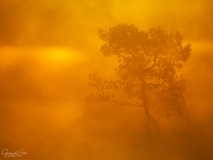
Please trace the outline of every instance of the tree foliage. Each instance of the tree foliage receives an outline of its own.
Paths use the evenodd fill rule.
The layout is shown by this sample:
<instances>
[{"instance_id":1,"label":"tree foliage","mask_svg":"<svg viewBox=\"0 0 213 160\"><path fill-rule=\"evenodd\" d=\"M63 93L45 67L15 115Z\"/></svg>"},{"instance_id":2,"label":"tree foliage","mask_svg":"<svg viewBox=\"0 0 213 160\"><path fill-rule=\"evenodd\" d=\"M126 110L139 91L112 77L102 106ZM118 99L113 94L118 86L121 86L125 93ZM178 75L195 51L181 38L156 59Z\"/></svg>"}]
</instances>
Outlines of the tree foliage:
<instances>
[{"instance_id":1,"label":"tree foliage","mask_svg":"<svg viewBox=\"0 0 213 160\"><path fill-rule=\"evenodd\" d=\"M92 74L89 76L90 80L90 85L96 89L96 93L91 93L89 99L94 101L105 102L109 101L118 103L119 104L124 104L137 105L145 108L146 116L152 124L157 121L150 115L149 110L151 110L160 115L168 117L170 115L174 113L180 113L185 106L183 92L184 94L184 80L181 74L180 70L189 57L191 50L191 45L190 43L183 45L182 37L179 31L172 30L170 33L165 32L161 27L151 28L147 32L141 31L134 25L120 24L106 30L100 29L98 31L99 38L103 41L103 45L101 47L101 51L105 57L116 56L118 60L118 65L116 69L117 75L117 80L112 80L102 77L97 74ZM120 90L131 99L133 98L138 100L131 102L119 102L115 97L114 90Z\"/></svg>"}]
</instances>

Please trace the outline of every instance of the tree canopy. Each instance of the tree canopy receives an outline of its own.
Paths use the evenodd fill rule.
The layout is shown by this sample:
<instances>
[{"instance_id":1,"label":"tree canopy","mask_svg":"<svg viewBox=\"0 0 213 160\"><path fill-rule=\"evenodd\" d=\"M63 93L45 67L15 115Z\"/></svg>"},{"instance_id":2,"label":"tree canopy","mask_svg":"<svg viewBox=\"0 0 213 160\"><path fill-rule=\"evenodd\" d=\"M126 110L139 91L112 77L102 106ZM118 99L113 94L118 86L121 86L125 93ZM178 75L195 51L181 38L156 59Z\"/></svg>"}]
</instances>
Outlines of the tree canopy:
<instances>
[{"instance_id":1,"label":"tree canopy","mask_svg":"<svg viewBox=\"0 0 213 160\"><path fill-rule=\"evenodd\" d=\"M183 77L180 71L184 64L190 56L191 48L191 44L189 43L183 45L183 39L179 31L173 30L169 33L163 30L161 27L151 28L147 32L141 31L134 25L120 24L106 30L100 29L98 31L99 38L103 41L103 45L101 47L101 52L107 57L116 56L118 60L118 66L116 67L117 79L110 80L110 79L102 77L97 74L92 74L89 76L90 80L90 85L96 89L96 92L90 94L89 99L98 102L106 102L111 101L120 104L134 105L143 107L145 110L145 115L155 128L156 132L160 132L160 128L158 123L158 119L153 117L150 113L151 110L161 116L167 117L175 113L180 113L185 106L184 95L183 95L185 86ZM129 102L120 102L116 99L115 90L120 90L131 100ZM131 101L132 98L135 101Z\"/></svg>"}]
</instances>

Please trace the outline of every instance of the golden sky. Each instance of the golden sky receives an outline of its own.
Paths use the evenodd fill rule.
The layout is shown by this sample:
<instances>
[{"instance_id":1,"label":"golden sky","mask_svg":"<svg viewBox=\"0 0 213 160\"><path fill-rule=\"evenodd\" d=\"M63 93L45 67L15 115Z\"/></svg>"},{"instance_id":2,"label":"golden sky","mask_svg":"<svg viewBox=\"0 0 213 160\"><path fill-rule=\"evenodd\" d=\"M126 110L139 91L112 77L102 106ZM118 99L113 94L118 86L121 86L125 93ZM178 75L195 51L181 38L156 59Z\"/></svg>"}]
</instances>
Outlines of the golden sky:
<instances>
[{"instance_id":1,"label":"golden sky","mask_svg":"<svg viewBox=\"0 0 213 160\"><path fill-rule=\"evenodd\" d=\"M207 0L186 1L182 0L177 1L155 0L149 0L145 1L135 0L130 1L126 0L117 0L113 1L107 0L61 0L63 1L55 0L39 0L35 1L25 0L12 0L8 1L0 0L0 25L1 45L30 46L65 46L82 48L81 45L94 46L94 44L90 44L91 40L95 41L97 39L96 32L97 28L110 28L108 27L120 23L132 23L142 29L146 30L150 27L159 25L167 29L178 29L188 39L198 40L203 39L208 40L212 40L212 31L211 27L212 21L212 14L211 1Z\"/></svg>"},{"instance_id":2,"label":"golden sky","mask_svg":"<svg viewBox=\"0 0 213 160\"><path fill-rule=\"evenodd\" d=\"M113 72L112 60L104 57L100 51L101 42L98 38L97 28L107 29L120 23L135 24L139 29L147 31L151 27L161 26L168 32L174 29L179 30L184 38L184 42L192 42L192 53L184 71L184 76L186 80L186 93L187 111L194 121L200 125L204 123L208 125L204 130L205 135L212 135L211 125L213 108L212 91L213 49L212 45L213 35L213 2L209 0L176 0L172 1L164 0L63 0L0 0L0 121L0 149L7 147L15 150L22 147L32 155L29 159L43 159L42 155L47 158L57 159L90 159L102 159L101 154L107 159L112 159L113 155L117 159L130 159L138 149L145 151L137 154L136 159L144 154L148 157L153 153L145 145L141 147L138 142L146 144L151 148L153 146L146 140L140 139L141 135L146 136L150 134L150 128L141 116L143 114L140 108L120 108L114 105L110 110L106 104L101 107L97 105L90 105L85 102L85 98L90 92L88 85L88 75L96 71L105 74ZM175 118L169 121L163 120L163 126L166 132L170 132L172 125L180 125ZM57 152L57 156L50 155L52 151ZM186 155L182 155L182 159L187 159ZM114 152L117 148L117 158ZM96 150L100 154L95 154ZM124 132L123 136L119 135Z\"/></svg>"}]
</instances>

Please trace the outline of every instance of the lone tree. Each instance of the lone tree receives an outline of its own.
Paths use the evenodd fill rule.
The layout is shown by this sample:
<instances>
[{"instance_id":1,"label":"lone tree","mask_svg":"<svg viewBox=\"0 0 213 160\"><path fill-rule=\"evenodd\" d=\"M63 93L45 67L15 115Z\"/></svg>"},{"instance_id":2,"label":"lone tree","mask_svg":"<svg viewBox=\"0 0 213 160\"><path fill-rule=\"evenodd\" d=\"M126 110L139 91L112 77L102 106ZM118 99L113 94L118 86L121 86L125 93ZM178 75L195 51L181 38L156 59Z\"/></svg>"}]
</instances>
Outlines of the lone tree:
<instances>
[{"instance_id":1,"label":"lone tree","mask_svg":"<svg viewBox=\"0 0 213 160\"><path fill-rule=\"evenodd\" d=\"M89 100L97 102L113 102L122 105L132 105L144 108L146 117L153 126L158 136L160 136L161 132L159 124L159 117L161 116L168 117L175 113L181 113L181 110L185 107L185 103L183 95L185 85L180 70L183 66L184 62L186 62L190 55L191 49L191 44L189 43L185 45L182 44L182 37L179 31L172 30L170 33L165 32L161 27L154 28L150 28L148 32L140 31L135 25L119 24L107 30L98 29L98 34L100 38L104 43L101 47L101 51L106 57L117 56L118 61L118 65L115 70L117 74L116 79L111 80L100 76L96 73L89 76L90 80L90 86L94 87L96 92L90 94L88 98ZM118 100L119 95L115 92L119 90L123 92L128 98L124 100Z\"/></svg>"}]
</instances>

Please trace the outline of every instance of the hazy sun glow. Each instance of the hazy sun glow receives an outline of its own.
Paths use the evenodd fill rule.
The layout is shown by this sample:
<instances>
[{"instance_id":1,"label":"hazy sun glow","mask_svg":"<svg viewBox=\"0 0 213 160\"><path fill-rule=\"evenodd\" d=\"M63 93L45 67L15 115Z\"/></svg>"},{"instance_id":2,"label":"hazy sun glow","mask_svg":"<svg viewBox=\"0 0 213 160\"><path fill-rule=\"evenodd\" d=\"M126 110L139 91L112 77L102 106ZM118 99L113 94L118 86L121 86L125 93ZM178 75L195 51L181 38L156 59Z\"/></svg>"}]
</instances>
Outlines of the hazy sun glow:
<instances>
[{"instance_id":1,"label":"hazy sun glow","mask_svg":"<svg viewBox=\"0 0 213 160\"><path fill-rule=\"evenodd\" d=\"M45 53L46 59L53 63L66 63L75 57L77 55L73 55L73 53L71 53L68 51L63 49L51 48L52 49L47 49L47 51Z\"/></svg>"},{"instance_id":2,"label":"hazy sun glow","mask_svg":"<svg viewBox=\"0 0 213 160\"><path fill-rule=\"evenodd\" d=\"M44 53L44 57L46 61L54 64L67 63L72 60L74 60L74 61L78 59L78 55L68 50L60 48L48 48L41 51Z\"/></svg>"},{"instance_id":3,"label":"hazy sun glow","mask_svg":"<svg viewBox=\"0 0 213 160\"><path fill-rule=\"evenodd\" d=\"M36 51L37 55L36 56L38 61L40 61L49 65L55 66L72 65L76 64L77 63L81 62L85 60L85 56L82 55L78 52L70 49L62 48L53 47L51 48L47 47L49 48L46 48L40 49Z\"/></svg>"}]
</instances>

